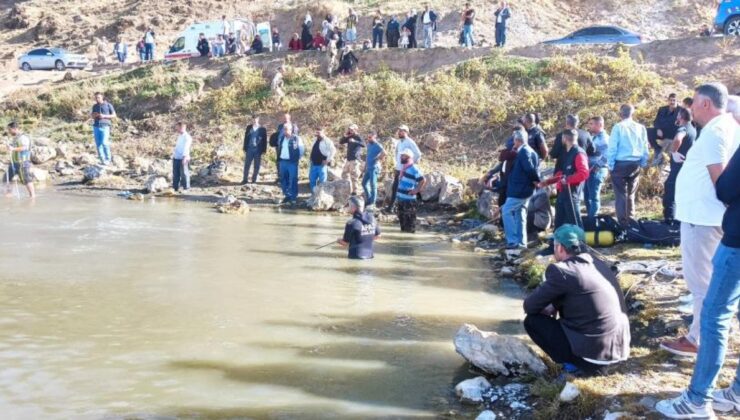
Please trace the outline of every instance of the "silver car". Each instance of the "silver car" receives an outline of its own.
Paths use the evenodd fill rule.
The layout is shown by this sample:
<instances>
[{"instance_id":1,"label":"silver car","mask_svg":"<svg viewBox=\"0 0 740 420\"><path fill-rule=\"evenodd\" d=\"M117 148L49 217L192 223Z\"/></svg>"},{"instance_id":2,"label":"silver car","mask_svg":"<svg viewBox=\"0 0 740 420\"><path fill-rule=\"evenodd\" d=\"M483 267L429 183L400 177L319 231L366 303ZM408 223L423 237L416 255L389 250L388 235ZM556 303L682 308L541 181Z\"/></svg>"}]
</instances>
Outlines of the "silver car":
<instances>
[{"instance_id":1,"label":"silver car","mask_svg":"<svg viewBox=\"0 0 740 420\"><path fill-rule=\"evenodd\" d=\"M544 41L543 44L550 45L598 44L612 44L621 43L627 45L638 45L642 43L642 39L640 35L620 27L614 26L593 26L579 30L559 39Z\"/></svg>"},{"instance_id":2,"label":"silver car","mask_svg":"<svg viewBox=\"0 0 740 420\"><path fill-rule=\"evenodd\" d=\"M44 69L55 69L61 71L67 68L74 68L83 69L88 66L89 62L87 58L83 55L70 53L62 48L41 48L32 50L18 58L19 68L25 71Z\"/></svg>"}]
</instances>

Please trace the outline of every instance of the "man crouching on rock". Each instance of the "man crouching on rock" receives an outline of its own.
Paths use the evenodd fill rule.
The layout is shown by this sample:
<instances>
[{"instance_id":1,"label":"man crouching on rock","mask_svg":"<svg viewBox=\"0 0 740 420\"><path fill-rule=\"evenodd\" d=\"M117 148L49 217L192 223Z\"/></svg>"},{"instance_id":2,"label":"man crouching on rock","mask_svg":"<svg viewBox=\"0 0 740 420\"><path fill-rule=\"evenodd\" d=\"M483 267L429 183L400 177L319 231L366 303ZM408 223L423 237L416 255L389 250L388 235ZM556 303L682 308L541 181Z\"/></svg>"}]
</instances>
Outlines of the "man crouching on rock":
<instances>
[{"instance_id":1,"label":"man crouching on rock","mask_svg":"<svg viewBox=\"0 0 740 420\"><path fill-rule=\"evenodd\" d=\"M374 258L373 249L374 240L380 237L381 231L371 212L364 212L364 203L361 197L353 196L349 200L349 209L352 215L352 219L347 222L343 237L336 241L341 245L349 248L348 259L370 259Z\"/></svg>"},{"instance_id":2,"label":"man crouching on rock","mask_svg":"<svg viewBox=\"0 0 740 420\"><path fill-rule=\"evenodd\" d=\"M544 281L524 302L524 309L527 315L524 321L524 326L529 336L554 362L562 364L565 371L570 373L590 375L602 373L605 367L625 360L629 357L630 331L623 294L612 272L603 262L596 260L584 250L584 231L577 226L566 224L554 231L554 257L556 262L547 267Z\"/></svg>"}]
</instances>

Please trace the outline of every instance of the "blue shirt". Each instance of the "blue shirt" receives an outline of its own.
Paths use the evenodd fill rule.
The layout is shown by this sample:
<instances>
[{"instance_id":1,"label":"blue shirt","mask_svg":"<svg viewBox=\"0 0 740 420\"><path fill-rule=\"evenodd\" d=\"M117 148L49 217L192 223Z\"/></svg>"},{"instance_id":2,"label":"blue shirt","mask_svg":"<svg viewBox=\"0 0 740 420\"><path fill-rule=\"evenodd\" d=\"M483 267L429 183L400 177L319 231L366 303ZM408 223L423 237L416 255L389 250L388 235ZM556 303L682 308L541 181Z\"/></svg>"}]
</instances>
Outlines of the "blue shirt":
<instances>
[{"instance_id":1,"label":"blue shirt","mask_svg":"<svg viewBox=\"0 0 740 420\"><path fill-rule=\"evenodd\" d=\"M418 184L423 180L423 175L416 165L412 165L403 172L399 179L397 194L397 201L415 201L417 196L408 194L413 190L416 189Z\"/></svg>"},{"instance_id":2,"label":"blue shirt","mask_svg":"<svg viewBox=\"0 0 740 420\"><path fill-rule=\"evenodd\" d=\"M627 119L620 122L613 126L607 156L609 170L613 170L616 162L620 161L639 162L642 167L647 166L648 156L648 145L647 132L645 127L631 119Z\"/></svg>"},{"instance_id":3,"label":"blue shirt","mask_svg":"<svg viewBox=\"0 0 740 420\"><path fill-rule=\"evenodd\" d=\"M607 167L608 162L607 157L610 141L610 136L605 130L600 133L592 137L592 141L594 145L595 153L589 157L589 166L593 168L603 168Z\"/></svg>"},{"instance_id":4,"label":"blue shirt","mask_svg":"<svg viewBox=\"0 0 740 420\"><path fill-rule=\"evenodd\" d=\"M380 154L384 152L384 148L376 141L374 142L368 142L367 148L366 165L366 169L370 169L374 168L378 164L377 160Z\"/></svg>"},{"instance_id":5,"label":"blue shirt","mask_svg":"<svg viewBox=\"0 0 740 420\"><path fill-rule=\"evenodd\" d=\"M349 244L348 258L352 259L368 259L373 258L373 243L375 236L381 235L380 228L371 213L356 213L351 220L346 223L343 240Z\"/></svg>"}]
</instances>

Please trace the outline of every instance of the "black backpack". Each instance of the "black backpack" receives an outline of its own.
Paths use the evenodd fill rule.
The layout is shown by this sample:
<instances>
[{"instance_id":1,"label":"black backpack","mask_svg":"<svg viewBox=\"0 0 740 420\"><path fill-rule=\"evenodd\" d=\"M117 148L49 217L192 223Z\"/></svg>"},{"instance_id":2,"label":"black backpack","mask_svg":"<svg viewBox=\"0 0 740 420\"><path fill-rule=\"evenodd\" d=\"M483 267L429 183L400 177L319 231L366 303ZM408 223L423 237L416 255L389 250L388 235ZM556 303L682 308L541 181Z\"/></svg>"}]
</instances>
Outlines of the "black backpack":
<instances>
[{"instance_id":1,"label":"black backpack","mask_svg":"<svg viewBox=\"0 0 740 420\"><path fill-rule=\"evenodd\" d=\"M680 245L680 224L668 224L661 221L647 220L642 219L638 220L630 219L629 224L624 233L626 241L641 244L651 244L661 246L669 246L674 247Z\"/></svg>"}]
</instances>

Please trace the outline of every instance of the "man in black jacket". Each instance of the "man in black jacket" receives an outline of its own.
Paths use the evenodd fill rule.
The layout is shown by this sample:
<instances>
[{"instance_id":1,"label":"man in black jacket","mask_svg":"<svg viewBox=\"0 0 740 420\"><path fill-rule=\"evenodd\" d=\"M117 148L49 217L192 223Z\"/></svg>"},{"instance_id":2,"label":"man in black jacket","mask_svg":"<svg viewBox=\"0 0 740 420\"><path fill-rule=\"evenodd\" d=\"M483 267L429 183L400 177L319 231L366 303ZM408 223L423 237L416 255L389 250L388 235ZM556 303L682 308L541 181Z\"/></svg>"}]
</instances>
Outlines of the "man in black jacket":
<instances>
[{"instance_id":1,"label":"man in black jacket","mask_svg":"<svg viewBox=\"0 0 740 420\"><path fill-rule=\"evenodd\" d=\"M522 123L528 135L528 144L537 154L541 163L548 157L548 150L545 139L546 136L544 132L537 123L537 116L534 114L527 114L522 119Z\"/></svg>"},{"instance_id":2,"label":"man in black jacket","mask_svg":"<svg viewBox=\"0 0 740 420\"><path fill-rule=\"evenodd\" d=\"M579 121L579 116L572 114L566 115L565 130L576 130L578 134L577 141L577 145L585 151L588 157L592 156L596 152L590 135L586 130L578 129ZM549 157L556 160L554 172L562 171L563 159L567 153L567 151L563 144L562 137L563 132L559 132L556 136L552 147L549 152Z\"/></svg>"},{"instance_id":3,"label":"man in black jacket","mask_svg":"<svg viewBox=\"0 0 740 420\"><path fill-rule=\"evenodd\" d=\"M511 17L511 13L507 1L502 1L498 9L494 13L496 19L495 28L495 41L497 47L504 47L506 42L506 38L507 20Z\"/></svg>"},{"instance_id":4,"label":"man in black jacket","mask_svg":"<svg viewBox=\"0 0 740 420\"><path fill-rule=\"evenodd\" d=\"M660 107L654 121L654 126L648 129L648 140L655 153L653 164L658 164L663 163L662 148L657 140L672 140L675 136L678 127L674 124L678 115L678 101L675 93L671 93L668 97L668 101L667 105Z\"/></svg>"},{"instance_id":5,"label":"man in black jacket","mask_svg":"<svg viewBox=\"0 0 740 420\"><path fill-rule=\"evenodd\" d=\"M267 146L267 138L266 129L260 125L259 119L259 115L253 115L252 120L252 124L249 124L246 128L244 137L243 148L245 155L242 184L247 184L249 181L249 176L250 170L253 164L254 168L251 182L256 183L258 179L262 155L265 154Z\"/></svg>"},{"instance_id":6,"label":"man in black jacket","mask_svg":"<svg viewBox=\"0 0 740 420\"><path fill-rule=\"evenodd\" d=\"M546 269L545 280L524 302L524 309L527 315L524 321L524 326L529 336L554 362L563 364L566 371L588 374L600 373L604 367L625 360L629 357L630 329L623 295L614 275L605 264L584 251L584 232L580 227L565 224L554 232L554 255L556 262Z\"/></svg>"}]
</instances>

